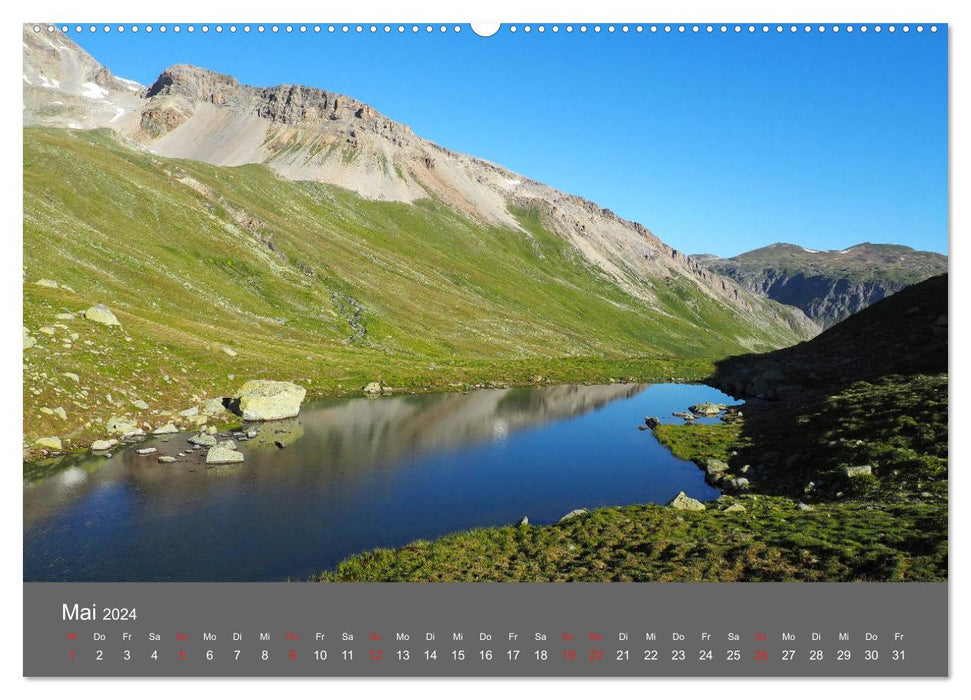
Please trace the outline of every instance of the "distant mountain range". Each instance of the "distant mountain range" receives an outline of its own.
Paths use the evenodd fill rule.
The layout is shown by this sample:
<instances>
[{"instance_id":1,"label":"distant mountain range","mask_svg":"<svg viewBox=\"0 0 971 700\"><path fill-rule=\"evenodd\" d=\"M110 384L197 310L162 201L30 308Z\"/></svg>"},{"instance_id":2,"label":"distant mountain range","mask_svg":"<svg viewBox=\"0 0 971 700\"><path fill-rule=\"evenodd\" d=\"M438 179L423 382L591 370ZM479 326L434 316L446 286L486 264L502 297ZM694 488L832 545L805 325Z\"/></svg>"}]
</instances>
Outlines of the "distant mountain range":
<instances>
[{"instance_id":1,"label":"distant mountain range","mask_svg":"<svg viewBox=\"0 0 971 700\"><path fill-rule=\"evenodd\" d=\"M827 327L906 287L947 271L949 262L946 256L934 252L920 251L901 245L864 243L841 250L817 251L786 243L775 243L728 259L706 254L692 255L692 259L712 271L731 278L752 292L800 309L823 327Z\"/></svg>"}]
</instances>

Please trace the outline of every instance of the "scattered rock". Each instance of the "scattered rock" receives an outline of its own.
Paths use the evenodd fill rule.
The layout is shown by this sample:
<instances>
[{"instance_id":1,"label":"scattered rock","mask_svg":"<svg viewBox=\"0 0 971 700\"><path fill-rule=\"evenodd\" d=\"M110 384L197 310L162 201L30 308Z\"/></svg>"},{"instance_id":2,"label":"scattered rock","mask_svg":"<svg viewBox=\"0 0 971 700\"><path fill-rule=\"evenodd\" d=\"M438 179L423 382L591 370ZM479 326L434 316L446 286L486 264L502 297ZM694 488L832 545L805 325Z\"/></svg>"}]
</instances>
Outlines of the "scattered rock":
<instances>
[{"instance_id":1,"label":"scattered rock","mask_svg":"<svg viewBox=\"0 0 971 700\"><path fill-rule=\"evenodd\" d=\"M165 455L161 455L157 458L159 463L172 463L176 461L175 457Z\"/></svg>"},{"instance_id":2,"label":"scattered rock","mask_svg":"<svg viewBox=\"0 0 971 700\"><path fill-rule=\"evenodd\" d=\"M111 434L129 434L137 430L137 426L130 419L121 417L111 417L106 423L106 430Z\"/></svg>"},{"instance_id":3,"label":"scattered rock","mask_svg":"<svg viewBox=\"0 0 971 700\"><path fill-rule=\"evenodd\" d=\"M653 429L660 425L660 419L656 417L645 417L645 425L649 428Z\"/></svg>"},{"instance_id":4,"label":"scattered rock","mask_svg":"<svg viewBox=\"0 0 971 700\"><path fill-rule=\"evenodd\" d=\"M210 399L205 402L202 409L203 413L209 416L215 416L226 411L225 407L223 404L222 399L214 398L215 399Z\"/></svg>"},{"instance_id":5,"label":"scattered rock","mask_svg":"<svg viewBox=\"0 0 971 700\"><path fill-rule=\"evenodd\" d=\"M725 410L726 405L722 404L716 404L709 402L706 402L694 405L689 407L689 411L697 415L705 416L709 417L718 415L721 411Z\"/></svg>"},{"instance_id":6,"label":"scattered rock","mask_svg":"<svg viewBox=\"0 0 971 700\"><path fill-rule=\"evenodd\" d=\"M706 510L706 506L696 499L689 497L682 491L677 494L667 505L668 506L680 510L701 511Z\"/></svg>"},{"instance_id":7,"label":"scattered rock","mask_svg":"<svg viewBox=\"0 0 971 700\"><path fill-rule=\"evenodd\" d=\"M23 349L25 350L34 347L37 343L36 339L31 336L27 328L23 326Z\"/></svg>"},{"instance_id":8,"label":"scattered rock","mask_svg":"<svg viewBox=\"0 0 971 700\"><path fill-rule=\"evenodd\" d=\"M244 462L244 456L239 452L233 450L223 445L216 445L209 449L206 456L206 464L226 464Z\"/></svg>"},{"instance_id":9,"label":"scattered rock","mask_svg":"<svg viewBox=\"0 0 971 700\"><path fill-rule=\"evenodd\" d=\"M211 435L205 433L201 433L188 439L188 442L194 445L209 447L214 447L217 443L216 438Z\"/></svg>"},{"instance_id":10,"label":"scattered rock","mask_svg":"<svg viewBox=\"0 0 971 700\"><path fill-rule=\"evenodd\" d=\"M66 411L62 406L57 408L53 409L52 413L57 416L63 420L67 420L67 415Z\"/></svg>"},{"instance_id":11,"label":"scattered rock","mask_svg":"<svg viewBox=\"0 0 971 700\"><path fill-rule=\"evenodd\" d=\"M724 512L743 512L747 510L744 505L737 503L731 505L724 509Z\"/></svg>"},{"instance_id":12,"label":"scattered rock","mask_svg":"<svg viewBox=\"0 0 971 700\"><path fill-rule=\"evenodd\" d=\"M157 448L153 447L149 447L147 448L135 449L136 454L141 455L148 455L153 454L157 452Z\"/></svg>"},{"instance_id":13,"label":"scattered rock","mask_svg":"<svg viewBox=\"0 0 971 700\"><path fill-rule=\"evenodd\" d=\"M306 389L292 382L261 380L250 380L244 384L238 393L237 401L238 412L245 420L258 421L278 420L295 417L299 414L300 405L306 394Z\"/></svg>"},{"instance_id":14,"label":"scattered rock","mask_svg":"<svg viewBox=\"0 0 971 700\"><path fill-rule=\"evenodd\" d=\"M56 333L56 329L52 327L46 326L39 329L40 332L47 335L52 336Z\"/></svg>"},{"instance_id":15,"label":"scattered rock","mask_svg":"<svg viewBox=\"0 0 971 700\"><path fill-rule=\"evenodd\" d=\"M58 282L48 279L40 279L33 283L37 286L45 287L49 288L58 289L59 287Z\"/></svg>"},{"instance_id":16,"label":"scattered rock","mask_svg":"<svg viewBox=\"0 0 971 700\"><path fill-rule=\"evenodd\" d=\"M61 438L54 436L50 436L48 437L43 437L39 438L35 441L35 445L42 448L50 450L62 450Z\"/></svg>"},{"instance_id":17,"label":"scattered rock","mask_svg":"<svg viewBox=\"0 0 971 700\"><path fill-rule=\"evenodd\" d=\"M98 304L84 311L84 317L88 320L110 326L119 326L121 325L111 310L103 304Z\"/></svg>"},{"instance_id":18,"label":"scattered rock","mask_svg":"<svg viewBox=\"0 0 971 700\"><path fill-rule=\"evenodd\" d=\"M363 392L368 395L373 396L378 395L382 393L382 388L380 382L371 382L363 387Z\"/></svg>"},{"instance_id":19,"label":"scattered rock","mask_svg":"<svg viewBox=\"0 0 971 700\"><path fill-rule=\"evenodd\" d=\"M189 418L187 417L192 417L198 415L199 411L198 407L191 407L191 408L179 411L179 416Z\"/></svg>"},{"instance_id":20,"label":"scattered rock","mask_svg":"<svg viewBox=\"0 0 971 700\"><path fill-rule=\"evenodd\" d=\"M179 432L179 430L174 424L170 422L152 431L153 434L157 435L174 434Z\"/></svg>"},{"instance_id":21,"label":"scattered rock","mask_svg":"<svg viewBox=\"0 0 971 700\"><path fill-rule=\"evenodd\" d=\"M716 474L721 474L727 472L730 468L728 464L721 460L714 458L708 458L705 462L704 469L707 475L712 476Z\"/></svg>"},{"instance_id":22,"label":"scattered rock","mask_svg":"<svg viewBox=\"0 0 971 700\"><path fill-rule=\"evenodd\" d=\"M80 382L80 378L78 374L69 372L64 372L63 374L66 378L70 379L75 382L79 383Z\"/></svg>"},{"instance_id":23,"label":"scattered rock","mask_svg":"<svg viewBox=\"0 0 971 700\"><path fill-rule=\"evenodd\" d=\"M97 440L92 443L91 448L92 451L105 451L110 449L120 443L117 439L106 439L104 440Z\"/></svg>"},{"instance_id":24,"label":"scattered rock","mask_svg":"<svg viewBox=\"0 0 971 700\"><path fill-rule=\"evenodd\" d=\"M141 410L149 410L149 405L145 401L141 400L134 400L130 402L133 406Z\"/></svg>"},{"instance_id":25,"label":"scattered rock","mask_svg":"<svg viewBox=\"0 0 971 700\"><path fill-rule=\"evenodd\" d=\"M726 485L730 487L731 489L739 491L749 489L750 483L748 479L744 477L738 477L726 481Z\"/></svg>"},{"instance_id":26,"label":"scattered rock","mask_svg":"<svg viewBox=\"0 0 971 700\"><path fill-rule=\"evenodd\" d=\"M805 503L801 502L797 503L797 508L801 511L813 511L814 507Z\"/></svg>"},{"instance_id":27,"label":"scattered rock","mask_svg":"<svg viewBox=\"0 0 971 700\"><path fill-rule=\"evenodd\" d=\"M58 320L69 320L67 321L75 320L75 315L72 313L59 313L54 317Z\"/></svg>"},{"instance_id":28,"label":"scattered rock","mask_svg":"<svg viewBox=\"0 0 971 700\"><path fill-rule=\"evenodd\" d=\"M872 467L869 465L860 465L858 466L850 466L845 468L845 476L848 478L853 478L872 475Z\"/></svg>"},{"instance_id":29,"label":"scattered rock","mask_svg":"<svg viewBox=\"0 0 971 700\"><path fill-rule=\"evenodd\" d=\"M239 354L238 353L237 351L229 347L225 346L221 348L223 352L230 356L231 357L235 357Z\"/></svg>"},{"instance_id":30,"label":"scattered rock","mask_svg":"<svg viewBox=\"0 0 971 700\"><path fill-rule=\"evenodd\" d=\"M584 508L579 508L581 509L576 509L569 512L563 516L557 521L560 523L562 523L578 516L586 514L588 510Z\"/></svg>"},{"instance_id":31,"label":"scattered rock","mask_svg":"<svg viewBox=\"0 0 971 700\"><path fill-rule=\"evenodd\" d=\"M517 523L518 528L519 527L524 527L529 525L529 521L527 516L523 516Z\"/></svg>"}]
</instances>

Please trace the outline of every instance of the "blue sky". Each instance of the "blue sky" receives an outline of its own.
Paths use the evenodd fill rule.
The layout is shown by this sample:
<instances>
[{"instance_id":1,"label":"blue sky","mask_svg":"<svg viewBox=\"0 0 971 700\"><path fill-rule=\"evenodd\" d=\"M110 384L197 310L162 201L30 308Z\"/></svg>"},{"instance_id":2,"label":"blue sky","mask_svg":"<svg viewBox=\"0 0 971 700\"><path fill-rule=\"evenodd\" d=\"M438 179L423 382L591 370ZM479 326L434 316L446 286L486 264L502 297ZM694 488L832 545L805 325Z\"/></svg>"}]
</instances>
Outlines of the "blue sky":
<instances>
[{"instance_id":1,"label":"blue sky","mask_svg":"<svg viewBox=\"0 0 971 700\"><path fill-rule=\"evenodd\" d=\"M782 240L815 249L843 248L862 241L899 243L947 253L947 34L944 26L937 33L872 32L694 33L508 33L482 39L464 27L462 33L283 33L119 33L69 34L117 75L150 84L161 70L174 63L189 63L231 74L248 84L302 83L353 96L445 147L482 157L560 189L584 196L648 227L668 243L687 253L710 252L727 256Z\"/></svg>"}]
</instances>

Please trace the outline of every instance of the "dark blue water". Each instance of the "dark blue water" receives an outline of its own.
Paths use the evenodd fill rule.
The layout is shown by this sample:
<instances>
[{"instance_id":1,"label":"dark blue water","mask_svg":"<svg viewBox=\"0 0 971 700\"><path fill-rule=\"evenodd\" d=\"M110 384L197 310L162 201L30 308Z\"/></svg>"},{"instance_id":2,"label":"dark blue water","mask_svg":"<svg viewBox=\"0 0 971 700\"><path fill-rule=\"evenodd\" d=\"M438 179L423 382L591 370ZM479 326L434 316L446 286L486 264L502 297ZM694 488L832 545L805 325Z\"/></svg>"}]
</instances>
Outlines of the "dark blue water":
<instances>
[{"instance_id":1,"label":"dark blue water","mask_svg":"<svg viewBox=\"0 0 971 700\"><path fill-rule=\"evenodd\" d=\"M718 496L695 466L675 458L647 432L636 429L648 415L679 423L670 413L702 401L729 403L730 398L711 388L697 385L608 385L478 391L474 393L323 401L305 405L298 420L261 424L259 438L240 444L247 461L241 465L206 469L203 451L171 465L123 449L110 459L95 456L67 461L44 480L24 482L24 580L93 581L256 581L304 578L362 550L400 545L474 527L511 524L526 514L533 525L553 522L573 508L669 501L679 490L702 500ZM185 434L143 442L173 456L187 446ZM275 439L288 444L284 450L272 446Z\"/></svg>"}]
</instances>

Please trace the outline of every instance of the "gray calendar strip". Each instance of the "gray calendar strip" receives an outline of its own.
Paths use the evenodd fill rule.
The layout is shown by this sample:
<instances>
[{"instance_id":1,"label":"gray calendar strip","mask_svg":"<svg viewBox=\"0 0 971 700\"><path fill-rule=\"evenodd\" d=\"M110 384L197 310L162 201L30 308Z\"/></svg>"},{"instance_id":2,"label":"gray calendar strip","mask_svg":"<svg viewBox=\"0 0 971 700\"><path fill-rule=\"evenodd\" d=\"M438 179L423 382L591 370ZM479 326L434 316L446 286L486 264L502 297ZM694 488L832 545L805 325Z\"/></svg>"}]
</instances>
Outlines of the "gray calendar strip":
<instances>
[{"instance_id":1,"label":"gray calendar strip","mask_svg":"<svg viewBox=\"0 0 971 700\"><path fill-rule=\"evenodd\" d=\"M24 675L29 676L760 676L946 676L948 672L947 583L894 584L378 584L240 583L25 583L24 588Z\"/></svg>"}]
</instances>

